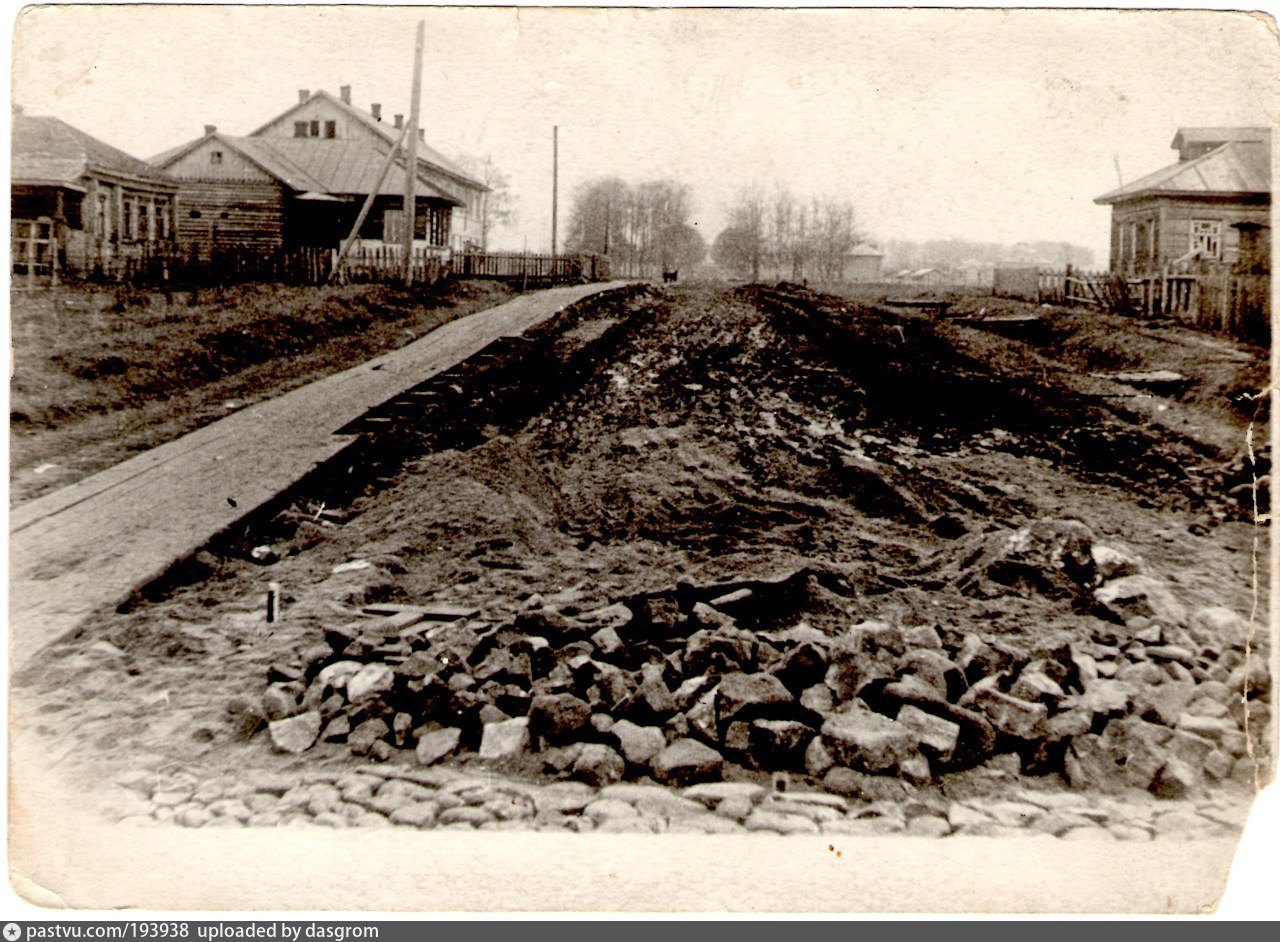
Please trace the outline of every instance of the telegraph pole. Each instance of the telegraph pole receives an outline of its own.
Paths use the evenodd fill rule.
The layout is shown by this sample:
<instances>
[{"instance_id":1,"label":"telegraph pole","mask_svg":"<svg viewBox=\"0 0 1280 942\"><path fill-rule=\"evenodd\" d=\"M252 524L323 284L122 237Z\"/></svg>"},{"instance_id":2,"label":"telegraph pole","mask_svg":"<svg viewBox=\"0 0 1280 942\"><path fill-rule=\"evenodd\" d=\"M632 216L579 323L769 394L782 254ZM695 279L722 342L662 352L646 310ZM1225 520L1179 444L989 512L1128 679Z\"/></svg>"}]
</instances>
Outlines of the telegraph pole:
<instances>
[{"instance_id":1,"label":"telegraph pole","mask_svg":"<svg viewBox=\"0 0 1280 942\"><path fill-rule=\"evenodd\" d=\"M558 175L558 126L553 126L553 182L551 236L551 255L555 257L557 249Z\"/></svg>"},{"instance_id":2,"label":"telegraph pole","mask_svg":"<svg viewBox=\"0 0 1280 942\"><path fill-rule=\"evenodd\" d=\"M405 284L410 285L412 278L412 260L413 242L416 219L416 186L417 152L423 51L425 39L425 21L419 21L416 34L412 88L405 165L405 184L402 213L404 226L401 243L402 255L402 273Z\"/></svg>"}]
</instances>

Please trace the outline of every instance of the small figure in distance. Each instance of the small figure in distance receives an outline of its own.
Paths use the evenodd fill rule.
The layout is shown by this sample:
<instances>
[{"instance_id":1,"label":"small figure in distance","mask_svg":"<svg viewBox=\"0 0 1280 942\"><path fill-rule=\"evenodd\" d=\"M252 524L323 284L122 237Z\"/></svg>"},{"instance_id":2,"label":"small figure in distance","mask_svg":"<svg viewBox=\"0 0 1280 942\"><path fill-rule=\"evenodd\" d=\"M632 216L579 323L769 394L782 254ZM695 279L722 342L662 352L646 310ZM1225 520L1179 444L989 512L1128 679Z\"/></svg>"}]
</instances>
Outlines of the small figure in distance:
<instances>
[{"instance_id":1,"label":"small figure in distance","mask_svg":"<svg viewBox=\"0 0 1280 942\"><path fill-rule=\"evenodd\" d=\"M663 283L673 283L677 281L678 277L678 270L674 269L670 270L663 269Z\"/></svg>"}]
</instances>

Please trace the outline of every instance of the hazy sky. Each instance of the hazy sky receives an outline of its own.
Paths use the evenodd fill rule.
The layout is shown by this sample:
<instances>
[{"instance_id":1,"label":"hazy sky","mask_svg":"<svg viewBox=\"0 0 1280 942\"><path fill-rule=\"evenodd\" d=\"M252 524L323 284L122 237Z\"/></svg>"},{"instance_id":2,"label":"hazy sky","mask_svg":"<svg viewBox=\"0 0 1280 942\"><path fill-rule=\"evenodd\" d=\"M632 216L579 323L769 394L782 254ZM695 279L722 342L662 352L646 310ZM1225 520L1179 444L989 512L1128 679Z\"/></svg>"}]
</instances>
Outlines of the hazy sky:
<instances>
[{"instance_id":1,"label":"hazy sky","mask_svg":"<svg viewBox=\"0 0 1280 942\"><path fill-rule=\"evenodd\" d=\"M1127 181L1173 161L1169 145L1179 125L1269 124L1280 102L1275 38L1246 14L1040 11L494 10L489 9L80 7L31 9L18 21L14 41L13 99L32 113L56 115L117 146L144 157L199 135L206 122L243 135L296 101L296 90L353 86L357 106L381 102L386 115L408 111L414 25L427 20L423 118L429 142L449 155L491 155L511 177L519 219L499 240L507 247L545 248L550 239L551 125L560 125L561 219L567 218L575 185L597 175L677 179L694 188L697 226L710 241L723 225L725 209L740 186L785 183L799 194L830 194L854 202L862 228L874 239L956 237L990 241L1064 240L1088 246L1105 259L1109 212L1091 200L1117 185L1116 160Z\"/></svg>"}]
</instances>

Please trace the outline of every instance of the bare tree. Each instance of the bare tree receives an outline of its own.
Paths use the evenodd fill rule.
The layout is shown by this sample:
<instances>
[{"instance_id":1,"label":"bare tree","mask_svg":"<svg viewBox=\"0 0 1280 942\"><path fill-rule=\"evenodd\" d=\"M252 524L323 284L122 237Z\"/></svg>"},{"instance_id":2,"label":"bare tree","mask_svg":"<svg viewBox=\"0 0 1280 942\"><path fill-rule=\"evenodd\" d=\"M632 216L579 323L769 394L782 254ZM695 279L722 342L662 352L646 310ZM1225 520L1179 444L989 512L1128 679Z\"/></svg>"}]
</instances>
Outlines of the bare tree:
<instances>
[{"instance_id":1,"label":"bare tree","mask_svg":"<svg viewBox=\"0 0 1280 942\"><path fill-rule=\"evenodd\" d=\"M749 273L753 282L760 279L762 265L767 259L768 241L767 222L768 210L763 192L758 186L751 186L742 190L729 210L727 229L718 236L713 249L713 254L717 262L741 274Z\"/></svg>"},{"instance_id":2,"label":"bare tree","mask_svg":"<svg viewBox=\"0 0 1280 942\"><path fill-rule=\"evenodd\" d=\"M495 227L511 224L515 218L514 202L510 190L510 179L496 164L490 154L482 158L472 157L463 158L460 163L490 189L482 196L480 203L480 248L483 252L488 249L490 238Z\"/></svg>"},{"instance_id":3,"label":"bare tree","mask_svg":"<svg viewBox=\"0 0 1280 942\"><path fill-rule=\"evenodd\" d=\"M566 244L573 250L608 254L619 270L639 274L656 274L659 269L697 263L705 254L705 246L697 232L689 224L693 198L687 185L667 180L647 181L632 186L619 178L602 178L585 183L576 193Z\"/></svg>"}]
</instances>

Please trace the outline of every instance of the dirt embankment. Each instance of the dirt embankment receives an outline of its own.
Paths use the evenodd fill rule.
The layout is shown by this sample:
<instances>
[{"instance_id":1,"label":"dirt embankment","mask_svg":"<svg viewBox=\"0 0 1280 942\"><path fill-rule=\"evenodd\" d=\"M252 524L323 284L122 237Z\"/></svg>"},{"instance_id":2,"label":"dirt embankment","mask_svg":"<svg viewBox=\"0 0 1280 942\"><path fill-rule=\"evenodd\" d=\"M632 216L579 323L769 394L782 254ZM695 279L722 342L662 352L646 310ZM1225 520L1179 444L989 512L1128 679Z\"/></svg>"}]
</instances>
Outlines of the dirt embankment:
<instances>
[{"instance_id":1,"label":"dirt embankment","mask_svg":"<svg viewBox=\"0 0 1280 942\"><path fill-rule=\"evenodd\" d=\"M162 295L68 290L16 297L12 310L13 374L11 381L11 500L24 500L79 479L240 409L406 344L454 318L501 303L512 295L502 286L478 282L447 283L438 288L411 291L377 284L336 287L240 286L206 294L196 304L166 303Z\"/></svg>"},{"instance_id":2,"label":"dirt embankment","mask_svg":"<svg viewBox=\"0 0 1280 942\"><path fill-rule=\"evenodd\" d=\"M537 696L567 696L608 719L588 724L567 701L559 719L530 719L561 751L521 750L513 768L557 777L597 775L577 769L586 744L623 748L609 725L623 718L659 731L666 746L690 739L720 755L725 778L785 767L824 783L830 767L810 766L805 743L819 742L846 773L891 772L919 783L1000 760L1001 775L1109 784L1106 762L1145 735L1156 759L1185 707L1215 692L1230 701L1251 612L1266 610L1255 581L1259 534L1250 522L1252 499L1225 493L1237 455L1214 444L1243 435L1245 420L1231 411L1159 396L1135 409L1134 390L1077 370L1053 348L797 290L687 288L611 301L617 310L586 308L554 329L567 354L543 360L528 388L509 382L477 421L465 376L431 418L403 416L385 435L406 446L357 487L309 492L272 521L261 521L205 560L207 579L126 615L102 615L25 680L41 701L44 728L120 764L180 760L208 769L280 765L264 732L244 740L268 678L282 686L268 712L348 723L309 743L300 761L343 766L354 752L412 764L421 738L456 727L457 763L473 761L491 726L521 719ZM871 713L895 724L902 705L884 690L909 678L937 681L913 706L954 726L965 709L982 745L952 767L931 747L872 768L834 715ZM1187 771L1156 765L1119 776L1120 783L1178 792L1249 777L1243 736L1223 728ZM701 732L693 711L732 672L774 676L795 710L726 713ZM375 706L306 700L318 670L342 659L389 669ZM382 640L361 609L379 602L443 608L460 616L445 629ZM286 618L277 626L261 620L266 582L285 586ZM1265 728L1264 677L1243 676L1252 691L1249 737ZM1000 726L994 717L1010 698L1030 705L1028 727ZM1098 679L1127 683L1128 699L1087 698ZM573 359L574 340L609 336L588 361ZM717 636L715 658L689 652L698 631ZM782 599L755 610L733 587L766 599L781 585ZM626 775L667 777L666 770L627 761ZM763 746L732 724L766 722ZM121 710L92 707L106 688ZM495 646L525 660L495 664ZM702 674L714 682L672 699ZM1033 724L1071 713L1049 732Z\"/></svg>"}]
</instances>

